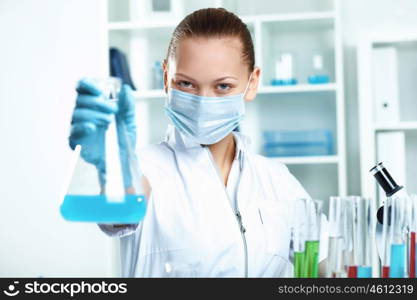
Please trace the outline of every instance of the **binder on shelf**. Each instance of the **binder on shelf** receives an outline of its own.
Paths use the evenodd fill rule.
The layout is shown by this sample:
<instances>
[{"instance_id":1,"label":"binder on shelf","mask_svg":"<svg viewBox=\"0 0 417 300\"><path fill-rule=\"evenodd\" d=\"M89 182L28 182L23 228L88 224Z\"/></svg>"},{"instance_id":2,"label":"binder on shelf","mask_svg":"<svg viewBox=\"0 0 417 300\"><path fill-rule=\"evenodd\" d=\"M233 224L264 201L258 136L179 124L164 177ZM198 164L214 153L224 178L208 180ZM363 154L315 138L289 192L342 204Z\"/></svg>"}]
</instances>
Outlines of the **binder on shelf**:
<instances>
[{"instance_id":1,"label":"binder on shelf","mask_svg":"<svg viewBox=\"0 0 417 300\"><path fill-rule=\"evenodd\" d=\"M374 48L373 53L372 70L373 74L373 99L375 110L374 121L379 124L390 124L399 122L399 103L398 80L398 71L397 52L395 47L380 47L378 48Z\"/></svg>"}]
</instances>

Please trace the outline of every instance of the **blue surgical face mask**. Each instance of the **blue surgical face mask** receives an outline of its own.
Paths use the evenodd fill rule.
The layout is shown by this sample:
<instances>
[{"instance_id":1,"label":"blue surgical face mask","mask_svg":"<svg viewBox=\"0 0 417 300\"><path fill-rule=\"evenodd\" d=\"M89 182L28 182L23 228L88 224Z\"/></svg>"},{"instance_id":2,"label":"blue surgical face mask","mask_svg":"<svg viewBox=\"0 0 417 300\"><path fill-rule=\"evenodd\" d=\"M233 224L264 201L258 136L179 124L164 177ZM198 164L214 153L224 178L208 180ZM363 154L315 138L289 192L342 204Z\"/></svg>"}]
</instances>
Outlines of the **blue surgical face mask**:
<instances>
[{"instance_id":1,"label":"blue surgical face mask","mask_svg":"<svg viewBox=\"0 0 417 300\"><path fill-rule=\"evenodd\" d=\"M169 90L165 106L166 113L175 127L184 134L191 138L196 142L200 144L208 145L216 143L224 138L238 126L245 113L244 96L249 85L252 74L250 75L249 81L243 93L235 95L220 97L209 97L201 96L181 91L171 88Z\"/></svg>"}]
</instances>

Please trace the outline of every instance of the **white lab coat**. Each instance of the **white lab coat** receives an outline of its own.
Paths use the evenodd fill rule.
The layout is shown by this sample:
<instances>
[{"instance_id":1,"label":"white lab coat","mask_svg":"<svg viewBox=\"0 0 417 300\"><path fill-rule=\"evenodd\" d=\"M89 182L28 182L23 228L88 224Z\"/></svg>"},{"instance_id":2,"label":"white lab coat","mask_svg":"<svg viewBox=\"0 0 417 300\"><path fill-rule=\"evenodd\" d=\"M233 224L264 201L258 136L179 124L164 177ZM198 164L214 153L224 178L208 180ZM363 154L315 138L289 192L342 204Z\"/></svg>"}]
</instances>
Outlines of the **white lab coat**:
<instances>
[{"instance_id":1,"label":"white lab coat","mask_svg":"<svg viewBox=\"0 0 417 300\"><path fill-rule=\"evenodd\" d=\"M132 277L163 277L167 276L196 277L292 277L292 265L290 261L290 248L291 224L296 216L292 205L295 199L310 197L284 164L250 152L247 148L248 139L240 133L233 132L237 145L240 172L234 199L229 199L208 148L195 143L170 125L165 142L142 149L139 153L142 170L152 188L145 218L138 226L130 225L120 229L115 229L110 225L98 225L108 235L121 237L122 264L123 276Z\"/></svg>"}]
</instances>

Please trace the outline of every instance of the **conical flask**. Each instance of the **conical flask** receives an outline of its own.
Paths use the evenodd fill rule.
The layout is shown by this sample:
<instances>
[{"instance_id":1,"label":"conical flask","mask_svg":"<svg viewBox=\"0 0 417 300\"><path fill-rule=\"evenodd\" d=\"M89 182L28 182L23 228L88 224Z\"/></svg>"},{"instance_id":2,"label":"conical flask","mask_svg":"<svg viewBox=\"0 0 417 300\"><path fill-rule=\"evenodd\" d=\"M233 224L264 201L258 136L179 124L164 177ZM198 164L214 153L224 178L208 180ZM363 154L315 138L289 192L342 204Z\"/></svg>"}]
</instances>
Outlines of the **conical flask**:
<instances>
[{"instance_id":1,"label":"conical flask","mask_svg":"<svg viewBox=\"0 0 417 300\"><path fill-rule=\"evenodd\" d=\"M74 151L74 167L65 197L60 209L61 214L67 221L88 222L94 222L104 224L134 224L143 219L146 209L146 200L142 185L142 176L134 146L130 141L123 122L117 123L115 116L109 125L95 141L89 143L104 143L104 155L100 156L102 161L94 164L85 160L81 154L82 148L90 146L88 150L94 160L94 148L89 145L77 145ZM94 83L104 94L106 101L118 101L118 96L121 86L121 82L118 78L111 77L100 79L91 79ZM123 157L124 167L130 173L132 185L128 187L124 187L121 157ZM120 152L118 140L124 139L126 146L125 151ZM99 166L105 172L98 172Z\"/></svg>"}]
</instances>

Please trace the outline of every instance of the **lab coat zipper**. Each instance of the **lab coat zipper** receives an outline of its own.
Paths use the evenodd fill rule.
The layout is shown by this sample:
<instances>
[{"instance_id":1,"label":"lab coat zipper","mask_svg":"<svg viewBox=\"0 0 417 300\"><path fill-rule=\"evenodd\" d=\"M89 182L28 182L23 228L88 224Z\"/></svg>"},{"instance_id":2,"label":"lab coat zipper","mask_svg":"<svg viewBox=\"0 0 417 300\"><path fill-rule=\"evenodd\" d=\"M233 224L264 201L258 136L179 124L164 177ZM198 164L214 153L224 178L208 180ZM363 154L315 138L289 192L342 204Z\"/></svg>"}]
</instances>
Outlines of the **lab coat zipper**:
<instances>
[{"instance_id":1,"label":"lab coat zipper","mask_svg":"<svg viewBox=\"0 0 417 300\"><path fill-rule=\"evenodd\" d=\"M235 203L236 209L232 208L229 195L221 179L220 172L217 166L214 161L209 149L206 147L204 147L207 152L208 156L213 167L218 176L219 181L229 201L228 201L238 223L242 238L244 249L244 259L245 277L248 277L248 260L247 247L247 243L245 235L246 230L243 225L242 218L240 212L238 208L238 203L237 199L238 189L240 181L242 175L243 167L242 159L239 152L239 163L240 169L239 176L236 188L234 203Z\"/></svg>"},{"instance_id":2,"label":"lab coat zipper","mask_svg":"<svg viewBox=\"0 0 417 300\"><path fill-rule=\"evenodd\" d=\"M244 246L245 266L245 277L248 277L248 258L247 243L245 234L246 230L244 226L243 225L241 215L238 207L238 203L237 199L238 195L238 189L243 171L243 161L242 152L240 152L238 157L239 161L239 165L240 169L238 181L236 186L235 197L235 204L238 215L238 218L241 225L241 232Z\"/></svg>"}]
</instances>

